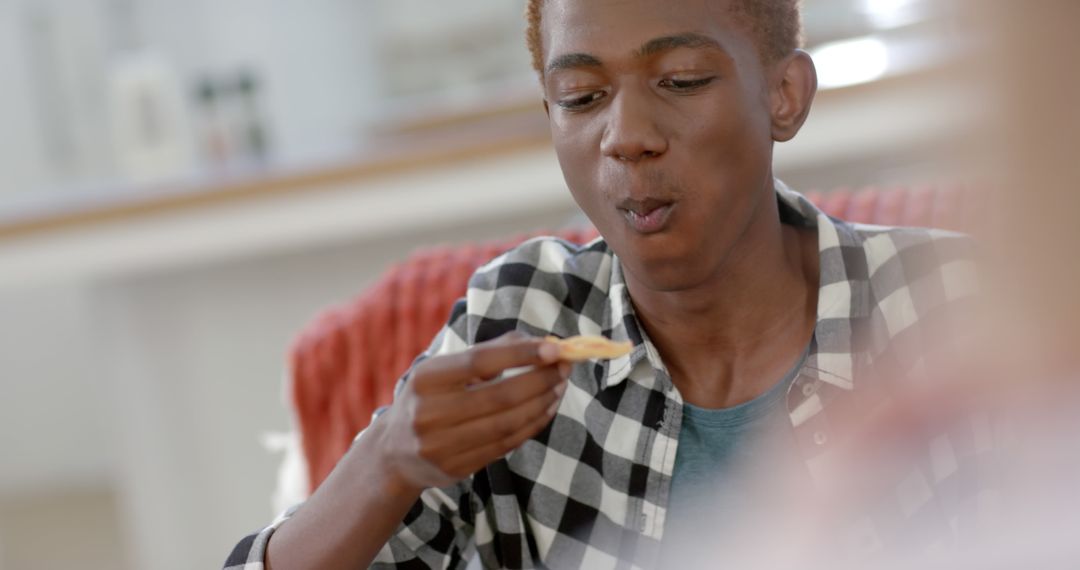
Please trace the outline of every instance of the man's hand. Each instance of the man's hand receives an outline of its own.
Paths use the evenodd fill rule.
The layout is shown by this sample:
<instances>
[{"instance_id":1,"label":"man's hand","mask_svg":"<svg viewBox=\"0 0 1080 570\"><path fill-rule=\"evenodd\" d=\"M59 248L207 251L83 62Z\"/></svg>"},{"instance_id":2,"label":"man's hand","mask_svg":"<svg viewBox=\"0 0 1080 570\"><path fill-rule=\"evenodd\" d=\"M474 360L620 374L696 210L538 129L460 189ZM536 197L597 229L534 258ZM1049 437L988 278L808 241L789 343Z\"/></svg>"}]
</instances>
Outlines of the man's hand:
<instances>
[{"instance_id":1,"label":"man's hand","mask_svg":"<svg viewBox=\"0 0 1080 570\"><path fill-rule=\"evenodd\" d=\"M554 344L513 331L497 339L479 344L461 353L430 358L417 366L385 417L379 445L379 459L390 474L391 492L415 493L426 488L448 486L472 474L517 448L544 428L554 416L571 370L570 363L559 362L559 350ZM518 375L493 381L507 370L521 367L533 367Z\"/></svg>"},{"instance_id":2,"label":"man's hand","mask_svg":"<svg viewBox=\"0 0 1080 570\"><path fill-rule=\"evenodd\" d=\"M448 486L474 473L523 444L550 423L565 388L571 365L560 361L557 345L515 332L453 355L433 357L416 366L395 402L354 445L303 507L274 533L267 546L266 567L274 570L368 568L425 488ZM525 373L496 381L507 369L524 368Z\"/></svg>"}]
</instances>

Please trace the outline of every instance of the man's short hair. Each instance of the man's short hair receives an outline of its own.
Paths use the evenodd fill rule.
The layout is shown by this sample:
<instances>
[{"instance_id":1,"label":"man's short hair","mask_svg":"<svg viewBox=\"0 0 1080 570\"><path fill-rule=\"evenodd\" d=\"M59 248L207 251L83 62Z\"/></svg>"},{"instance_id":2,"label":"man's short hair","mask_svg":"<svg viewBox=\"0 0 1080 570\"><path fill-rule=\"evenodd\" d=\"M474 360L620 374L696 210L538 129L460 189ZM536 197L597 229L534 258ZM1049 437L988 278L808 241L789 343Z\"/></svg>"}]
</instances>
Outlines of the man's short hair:
<instances>
[{"instance_id":1,"label":"man's short hair","mask_svg":"<svg viewBox=\"0 0 1080 570\"><path fill-rule=\"evenodd\" d=\"M800 0L730 0L732 15L752 32L761 58L766 63L772 63L780 60L801 46L802 38L802 30L800 10ZM540 35L541 13L544 0L529 0L526 11L527 26L526 39L531 56L534 69L539 73L543 74L543 60Z\"/></svg>"}]
</instances>

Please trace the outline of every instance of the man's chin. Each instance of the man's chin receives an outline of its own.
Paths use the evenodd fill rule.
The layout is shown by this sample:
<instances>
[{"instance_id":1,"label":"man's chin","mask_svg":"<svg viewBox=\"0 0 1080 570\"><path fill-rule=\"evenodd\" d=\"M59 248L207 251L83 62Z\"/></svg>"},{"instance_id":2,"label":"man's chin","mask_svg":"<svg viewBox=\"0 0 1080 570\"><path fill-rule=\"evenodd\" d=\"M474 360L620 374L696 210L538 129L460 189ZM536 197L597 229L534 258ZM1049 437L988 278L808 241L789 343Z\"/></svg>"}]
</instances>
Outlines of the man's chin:
<instances>
[{"instance_id":1,"label":"man's chin","mask_svg":"<svg viewBox=\"0 0 1080 570\"><path fill-rule=\"evenodd\" d=\"M619 259L626 277L653 291L671 292L692 289L706 280L705 269L708 264L703 257L701 248L691 246L697 241L694 236L687 236L677 227L653 234L642 234L630 231L623 227L617 227L614 232L601 232Z\"/></svg>"},{"instance_id":2,"label":"man's chin","mask_svg":"<svg viewBox=\"0 0 1080 570\"><path fill-rule=\"evenodd\" d=\"M621 258L624 272L627 278L652 291L659 292L675 292L691 290L700 286L706 279L702 274L703 265L699 258L688 256L682 257L666 256L662 258L637 258L631 259Z\"/></svg>"}]
</instances>

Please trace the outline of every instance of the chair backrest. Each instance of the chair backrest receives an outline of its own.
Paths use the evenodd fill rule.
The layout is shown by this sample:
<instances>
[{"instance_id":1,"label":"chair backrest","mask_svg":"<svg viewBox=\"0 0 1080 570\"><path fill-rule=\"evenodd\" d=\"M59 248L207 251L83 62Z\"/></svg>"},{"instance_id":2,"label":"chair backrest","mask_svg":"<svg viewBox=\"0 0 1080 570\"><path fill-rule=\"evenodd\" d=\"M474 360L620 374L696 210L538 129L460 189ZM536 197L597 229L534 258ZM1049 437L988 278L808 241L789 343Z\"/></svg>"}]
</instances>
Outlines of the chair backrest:
<instances>
[{"instance_id":1,"label":"chair backrest","mask_svg":"<svg viewBox=\"0 0 1080 570\"><path fill-rule=\"evenodd\" d=\"M350 302L323 312L299 336L291 352L291 391L312 491L321 483L348 448L356 434L368 424L373 410L392 401L394 384L444 324L454 302L464 294L470 275L481 265L532 236L524 235L505 241L421 250L391 269L370 288ZM927 188L840 190L824 193L808 193L808 197L830 216L854 222L884 225L933 227L970 231L978 218L972 211L979 201L974 192L963 188ZM597 236L595 229L586 228L553 233L572 242L585 243Z\"/></svg>"}]
</instances>

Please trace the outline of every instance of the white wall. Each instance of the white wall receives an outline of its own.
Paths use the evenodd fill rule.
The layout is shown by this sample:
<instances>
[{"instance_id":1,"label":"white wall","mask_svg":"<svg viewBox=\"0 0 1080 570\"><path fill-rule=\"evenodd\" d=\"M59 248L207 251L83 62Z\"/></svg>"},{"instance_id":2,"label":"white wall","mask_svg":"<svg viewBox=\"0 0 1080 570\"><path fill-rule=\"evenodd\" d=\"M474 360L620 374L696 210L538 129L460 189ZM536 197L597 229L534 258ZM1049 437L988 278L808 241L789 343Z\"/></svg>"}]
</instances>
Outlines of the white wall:
<instances>
[{"instance_id":1,"label":"white wall","mask_svg":"<svg viewBox=\"0 0 1080 570\"><path fill-rule=\"evenodd\" d=\"M94 341L97 336L93 322L86 318L93 302L88 291L65 284L54 284L26 290L6 291L0 297L0 370L0 438L0 490L8 494L33 494L48 490L99 486L109 481L114 454L106 417L98 412L109 402L104 392L107 388Z\"/></svg>"},{"instance_id":2,"label":"white wall","mask_svg":"<svg viewBox=\"0 0 1080 570\"><path fill-rule=\"evenodd\" d=\"M529 74L519 32L522 0L498 0L494 10L490 0L464 0L448 12L438 0L412 0L407 4L382 0L185 0L5 0L0 3L0 139L0 206L15 199L37 198L115 186L123 180L110 144L109 73L113 61L138 50L148 50L174 69L189 101L198 79L207 74L230 74L240 68L255 70L264 88L262 110L276 160L286 164L332 160L361 148L368 126L381 119L396 101L388 100L387 75L398 71L401 76L441 75L434 85L473 82L472 73L493 73L482 64L463 70L462 61L492 56L495 63L520 62L522 75ZM513 57L506 58L507 50L490 48L491 37L479 37L470 51L445 65L423 67L424 58L402 71L398 62L380 62L379 42L402 38L402 21L408 21L414 42L423 39L429 30L469 37L477 20L484 31L499 30L514 43ZM44 16L54 25L51 39L32 44L30 15ZM116 16L116 6L133 6L131 24ZM192 101L192 132L198 137L198 118ZM395 108L395 112L422 112L424 108ZM32 79L46 76L45 86ZM446 55L441 49L427 59Z\"/></svg>"},{"instance_id":3,"label":"white wall","mask_svg":"<svg viewBox=\"0 0 1080 570\"><path fill-rule=\"evenodd\" d=\"M170 0L141 0L137 3L147 44L168 55L186 79L193 79L204 73L228 73L242 66L258 71L266 89L264 110L279 159L288 162L336 155L355 148L374 104L380 83L370 56L370 31L372 9L367 3L343 0L313 0L301 3L284 0L191 0L183 3Z\"/></svg>"},{"instance_id":4,"label":"white wall","mask_svg":"<svg viewBox=\"0 0 1080 570\"><path fill-rule=\"evenodd\" d=\"M27 52L26 7L23 2L0 2L0 77L5 85L0 91L0 154L0 169L5 174L0 182L0 201L7 195L29 187L35 188L52 183L52 178L43 151L43 133L39 130L31 81L32 77Z\"/></svg>"},{"instance_id":5,"label":"white wall","mask_svg":"<svg viewBox=\"0 0 1080 570\"><path fill-rule=\"evenodd\" d=\"M7 497L0 500L0 570L52 570L74 568L81 570L116 570L132 567L125 558L119 529L115 498L110 492L83 490L44 496Z\"/></svg>"},{"instance_id":6,"label":"white wall","mask_svg":"<svg viewBox=\"0 0 1080 570\"><path fill-rule=\"evenodd\" d=\"M263 112L281 160L292 162L339 155L356 147L373 108L379 84L371 61L368 29L373 11L362 2L319 0L304 2L245 0L136 0L133 36L143 40L129 45L112 14L114 1L8 0L0 3L0 83L0 172L0 204L14 196L33 198L115 185L122 182L109 141L110 120L107 96L110 61L134 50L148 49L174 68L185 90L193 90L197 78L208 73L231 73L242 67L256 70L266 87ZM50 22L52 33L45 37L32 33L34 17ZM182 96L191 101L190 91Z\"/></svg>"}]
</instances>

